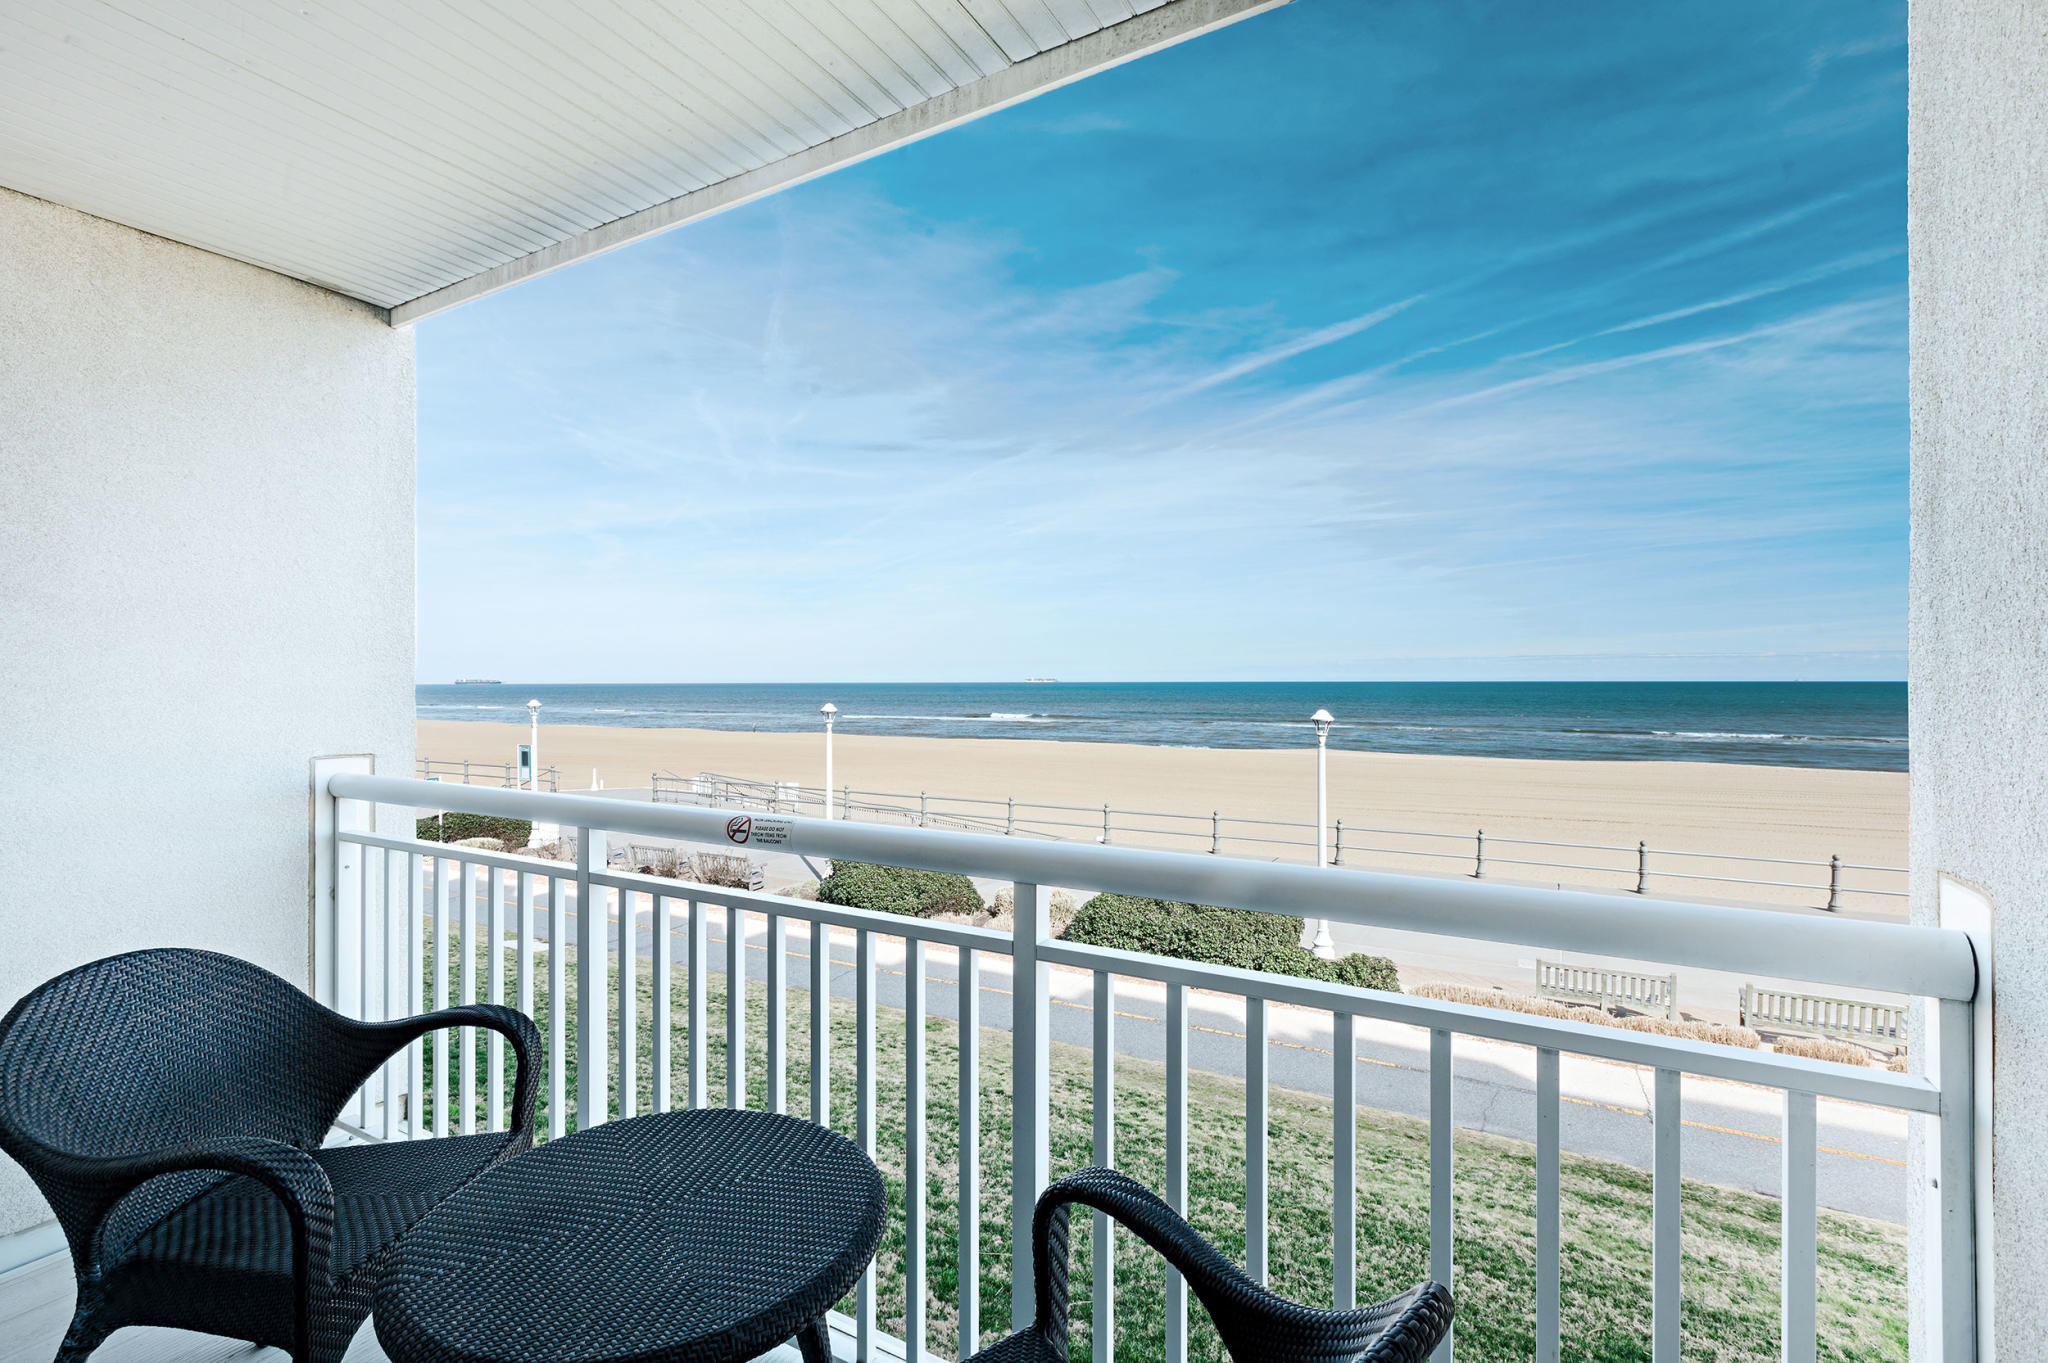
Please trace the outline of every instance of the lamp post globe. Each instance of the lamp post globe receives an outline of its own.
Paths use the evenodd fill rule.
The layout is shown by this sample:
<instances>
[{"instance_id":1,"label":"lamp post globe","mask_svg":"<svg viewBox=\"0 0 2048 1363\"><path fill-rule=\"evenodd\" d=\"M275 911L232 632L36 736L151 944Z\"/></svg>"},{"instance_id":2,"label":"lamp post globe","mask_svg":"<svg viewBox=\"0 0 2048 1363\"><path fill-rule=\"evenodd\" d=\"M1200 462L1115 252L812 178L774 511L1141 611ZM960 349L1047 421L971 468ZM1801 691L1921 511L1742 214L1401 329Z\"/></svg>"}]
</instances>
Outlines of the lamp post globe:
<instances>
[{"instance_id":1,"label":"lamp post globe","mask_svg":"<svg viewBox=\"0 0 2048 1363\"><path fill-rule=\"evenodd\" d=\"M525 707L529 710L530 722L530 732L529 753L530 771L529 786L532 791L537 792L540 767L538 757L538 716L543 704L537 699L530 699Z\"/></svg>"},{"instance_id":2,"label":"lamp post globe","mask_svg":"<svg viewBox=\"0 0 2048 1363\"><path fill-rule=\"evenodd\" d=\"M828 820L834 819L833 724L839 708L833 703L828 701L819 708L825 724L825 755L823 801L823 817Z\"/></svg>"},{"instance_id":3,"label":"lamp post globe","mask_svg":"<svg viewBox=\"0 0 2048 1363\"><path fill-rule=\"evenodd\" d=\"M1317 740L1316 816L1317 824L1317 865L1322 868L1329 864L1329 834L1327 776L1327 739L1335 719L1327 709L1319 708L1311 717ZM1312 949L1316 956L1333 961L1337 956L1327 918L1316 919Z\"/></svg>"}]
</instances>

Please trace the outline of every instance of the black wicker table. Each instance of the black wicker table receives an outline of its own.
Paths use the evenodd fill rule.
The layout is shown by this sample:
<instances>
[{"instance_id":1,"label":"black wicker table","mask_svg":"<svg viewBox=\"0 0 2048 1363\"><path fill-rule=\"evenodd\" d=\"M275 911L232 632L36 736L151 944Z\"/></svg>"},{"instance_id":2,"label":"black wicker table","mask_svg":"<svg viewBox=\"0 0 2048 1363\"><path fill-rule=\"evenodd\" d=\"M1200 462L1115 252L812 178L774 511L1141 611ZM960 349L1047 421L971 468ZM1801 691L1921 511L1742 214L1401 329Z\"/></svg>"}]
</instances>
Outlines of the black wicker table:
<instances>
[{"instance_id":1,"label":"black wicker table","mask_svg":"<svg viewBox=\"0 0 2048 1363\"><path fill-rule=\"evenodd\" d=\"M864 1272L880 1239L885 1213L884 1187L873 1163L845 1138L792 1116L714 1109L661 1114L608 1123L541 1146L480 1176L425 1217L402 1244L373 1301L376 1336L393 1363L737 1363L796 1338L808 1363L831 1359L823 1318Z\"/></svg>"}]
</instances>

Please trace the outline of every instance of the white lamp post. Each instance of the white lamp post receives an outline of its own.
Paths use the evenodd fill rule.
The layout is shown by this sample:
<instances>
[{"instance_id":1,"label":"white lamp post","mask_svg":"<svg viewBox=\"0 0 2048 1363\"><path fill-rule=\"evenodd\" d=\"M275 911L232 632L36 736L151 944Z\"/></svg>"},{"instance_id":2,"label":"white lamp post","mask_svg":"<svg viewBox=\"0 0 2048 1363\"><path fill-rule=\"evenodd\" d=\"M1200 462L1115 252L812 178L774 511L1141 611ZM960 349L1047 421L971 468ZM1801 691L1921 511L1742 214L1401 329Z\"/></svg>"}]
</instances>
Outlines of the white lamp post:
<instances>
[{"instance_id":1,"label":"white lamp post","mask_svg":"<svg viewBox=\"0 0 2048 1363\"><path fill-rule=\"evenodd\" d=\"M1326 867L1329 862L1328 834L1327 759L1327 739L1334 717L1325 709L1318 709L1311 718L1317 741L1317 867ZM1317 956L1333 961L1337 956L1327 920L1317 919L1312 949Z\"/></svg>"},{"instance_id":2,"label":"white lamp post","mask_svg":"<svg viewBox=\"0 0 2048 1363\"><path fill-rule=\"evenodd\" d=\"M529 750L530 772L530 789L537 793L540 767L538 756L538 717L542 704L538 699L530 699L527 705L530 717L530 737Z\"/></svg>"},{"instance_id":3,"label":"white lamp post","mask_svg":"<svg viewBox=\"0 0 2048 1363\"><path fill-rule=\"evenodd\" d=\"M823 804L824 818L830 821L834 816L833 729L835 716L838 712L836 705L828 701L821 707L825 728L825 755Z\"/></svg>"}]
</instances>

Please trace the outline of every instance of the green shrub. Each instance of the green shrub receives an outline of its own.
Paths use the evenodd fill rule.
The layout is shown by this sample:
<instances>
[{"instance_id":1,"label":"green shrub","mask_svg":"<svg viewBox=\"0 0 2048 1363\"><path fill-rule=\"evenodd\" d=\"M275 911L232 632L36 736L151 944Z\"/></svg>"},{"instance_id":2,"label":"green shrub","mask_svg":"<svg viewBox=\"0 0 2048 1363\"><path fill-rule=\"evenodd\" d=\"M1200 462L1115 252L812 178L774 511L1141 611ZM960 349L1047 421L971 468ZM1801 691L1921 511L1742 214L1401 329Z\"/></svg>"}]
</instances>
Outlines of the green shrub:
<instances>
[{"instance_id":1,"label":"green shrub","mask_svg":"<svg viewBox=\"0 0 2048 1363\"><path fill-rule=\"evenodd\" d=\"M1284 949L1299 950L1300 920L1276 915L1105 893L1086 900L1067 930L1068 941L1250 969L1263 969L1265 957Z\"/></svg>"},{"instance_id":2,"label":"green shrub","mask_svg":"<svg viewBox=\"0 0 2048 1363\"><path fill-rule=\"evenodd\" d=\"M1330 963L1300 946L1301 920L1286 916L1105 893L1094 896L1083 905L1064 935L1068 941L1399 993L1398 973L1392 962L1382 956L1352 955Z\"/></svg>"},{"instance_id":3,"label":"green shrub","mask_svg":"<svg viewBox=\"0 0 2048 1363\"><path fill-rule=\"evenodd\" d=\"M1319 972L1316 977L1349 986L1391 992L1402 992L1397 969L1389 958L1362 953L1351 954L1334 961L1325 961L1307 952Z\"/></svg>"},{"instance_id":4,"label":"green shrub","mask_svg":"<svg viewBox=\"0 0 2048 1363\"><path fill-rule=\"evenodd\" d=\"M818 901L918 917L929 917L942 913L975 914L986 909L982 898L968 877L958 874L834 860L831 874L817 885Z\"/></svg>"},{"instance_id":5,"label":"green shrub","mask_svg":"<svg viewBox=\"0 0 2048 1363\"><path fill-rule=\"evenodd\" d=\"M453 843L480 837L494 838L513 848L525 847L531 838L531 821L491 816L450 812L442 816L419 819L416 826L416 838L420 840Z\"/></svg>"}]
</instances>

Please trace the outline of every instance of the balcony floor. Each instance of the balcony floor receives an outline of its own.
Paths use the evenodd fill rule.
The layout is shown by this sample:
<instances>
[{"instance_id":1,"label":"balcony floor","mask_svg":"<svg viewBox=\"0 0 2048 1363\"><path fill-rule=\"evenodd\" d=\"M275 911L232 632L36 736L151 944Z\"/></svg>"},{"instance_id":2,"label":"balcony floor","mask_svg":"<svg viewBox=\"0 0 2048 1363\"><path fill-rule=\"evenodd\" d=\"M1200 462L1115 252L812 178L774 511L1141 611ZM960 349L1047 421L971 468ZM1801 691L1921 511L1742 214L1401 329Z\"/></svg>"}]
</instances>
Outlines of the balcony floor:
<instances>
[{"instance_id":1,"label":"balcony floor","mask_svg":"<svg viewBox=\"0 0 2048 1363\"><path fill-rule=\"evenodd\" d=\"M0 1276L0 1363L50 1363L56 1354L75 1303L74 1281L68 1257L59 1253ZM257 1348L246 1343L179 1330L139 1327L119 1330L93 1355L93 1363L289 1363L283 1350ZM389 1363L376 1339L373 1323L365 1323L347 1354L344 1363ZM763 1356L774 1363L800 1363L798 1351L791 1344ZM835 1328L834 1354L841 1354L850 1342Z\"/></svg>"},{"instance_id":2,"label":"balcony floor","mask_svg":"<svg viewBox=\"0 0 2048 1363\"><path fill-rule=\"evenodd\" d=\"M0 1363L51 1363L61 1342L75 1302L74 1280L68 1256L59 1253L0 1276ZM285 1363L289 1357L283 1350L255 1348L247 1343L179 1330L140 1327L118 1330L93 1356L95 1363ZM371 1328L366 1328L356 1337L344 1363L389 1363Z\"/></svg>"}]
</instances>

